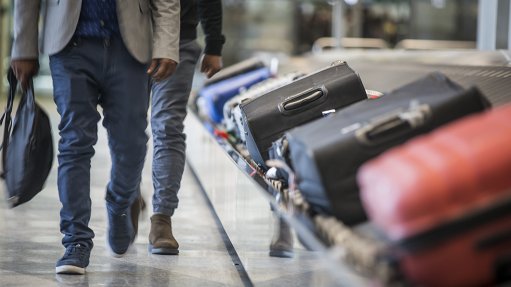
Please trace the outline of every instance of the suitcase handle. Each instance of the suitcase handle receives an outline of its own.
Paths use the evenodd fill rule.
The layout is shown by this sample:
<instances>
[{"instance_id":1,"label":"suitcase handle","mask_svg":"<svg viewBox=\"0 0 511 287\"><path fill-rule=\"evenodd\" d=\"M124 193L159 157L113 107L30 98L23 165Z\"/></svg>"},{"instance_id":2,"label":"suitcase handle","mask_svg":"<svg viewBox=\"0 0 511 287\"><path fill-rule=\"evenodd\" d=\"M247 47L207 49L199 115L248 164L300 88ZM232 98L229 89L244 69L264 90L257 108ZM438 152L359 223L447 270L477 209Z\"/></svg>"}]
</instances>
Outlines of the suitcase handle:
<instances>
[{"instance_id":1,"label":"suitcase handle","mask_svg":"<svg viewBox=\"0 0 511 287\"><path fill-rule=\"evenodd\" d=\"M431 115L431 110L429 106L424 104L419 106L417 102L412 102L408 111L397 113L368 124L357 130L355 134L357 139L362 143L368 145L377 145L399 138L403 135L413 131L424 124Z\"/></svg>"},{"instance_id":2,"label":"suitcase handle","mask_svg":"<svg viewBox=\"0 0 511 287\"><path fill-rule=\"evenodd\" d=\"M279 110L284 113L294 111L304 107L314 102L323 97L326 93L321 89L313 89L315 90L310 90L294 96L290 97L283 102L279 106Z\"/></svg>"}]
</instances>

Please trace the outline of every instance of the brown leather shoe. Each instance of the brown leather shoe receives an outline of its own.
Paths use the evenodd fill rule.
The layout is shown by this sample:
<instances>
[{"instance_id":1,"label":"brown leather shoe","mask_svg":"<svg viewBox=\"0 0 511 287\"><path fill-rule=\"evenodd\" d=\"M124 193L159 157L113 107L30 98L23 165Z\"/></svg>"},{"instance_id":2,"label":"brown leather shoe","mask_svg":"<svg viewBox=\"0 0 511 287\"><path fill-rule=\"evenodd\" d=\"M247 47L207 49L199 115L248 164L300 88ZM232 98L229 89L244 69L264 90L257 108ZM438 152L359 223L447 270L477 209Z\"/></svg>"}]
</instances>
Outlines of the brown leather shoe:
<instances>
[{"instance_id":1,"label":"brown leather shoe","mask_svg":"<svg viewBox=\"0 0 511 287\"><path fill-rule=\"evenodd\" d=\"M143 198L140 193L139 194L135 201L132 203L130 212L131 214L131 219L133 226L134 230L134 234L133 241L134 241L138 233L138 229L139 217L140 213L145 210L146 206L145 200Z\"/></svg>"},{"instance_id":2,"label":"brown leather shoe","mask_svg":"<svg viewBox=\"0 0 511 287\"><path fill-rule=\"evenodd\" d=\"M161 214L154 214L151 218L151 227L149 237L149 250L152 254L169 255L176 255L180 252L178 251L179 245L175 238L173 237L170 216L166 216Z\"/></svg>"}]
</instances>

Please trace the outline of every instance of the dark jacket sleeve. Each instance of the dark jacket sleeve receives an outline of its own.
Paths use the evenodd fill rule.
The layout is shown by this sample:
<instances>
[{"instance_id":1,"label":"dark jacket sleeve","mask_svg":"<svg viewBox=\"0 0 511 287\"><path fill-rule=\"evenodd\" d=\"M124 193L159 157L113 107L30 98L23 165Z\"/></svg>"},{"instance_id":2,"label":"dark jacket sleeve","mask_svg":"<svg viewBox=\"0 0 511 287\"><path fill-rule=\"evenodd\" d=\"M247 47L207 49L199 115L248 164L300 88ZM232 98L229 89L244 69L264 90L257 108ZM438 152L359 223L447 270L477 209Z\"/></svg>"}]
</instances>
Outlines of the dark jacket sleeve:
<instances>
[{"instance_id":1,"label":"dark jacket sleeve","mask_svg":"<svg viewBox=\"0 0 511 287\"><path fill-rule=\"evenodd\" d=\"M204 53L210 55L221 55L222 47L225 42L225 38L222 32L222 4L221 0L198 0L198 8L199 20L205 35L205 46Z\"/></svg>"}]
</instances>

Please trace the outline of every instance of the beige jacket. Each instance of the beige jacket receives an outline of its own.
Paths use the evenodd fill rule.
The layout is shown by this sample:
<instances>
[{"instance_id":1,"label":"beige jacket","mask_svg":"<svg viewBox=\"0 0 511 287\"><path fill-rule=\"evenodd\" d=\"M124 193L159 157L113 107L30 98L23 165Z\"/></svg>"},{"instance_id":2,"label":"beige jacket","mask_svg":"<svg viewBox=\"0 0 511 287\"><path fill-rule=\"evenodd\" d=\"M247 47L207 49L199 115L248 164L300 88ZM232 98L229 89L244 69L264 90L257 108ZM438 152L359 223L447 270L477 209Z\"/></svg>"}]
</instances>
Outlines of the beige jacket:
<instances>
[{"instance_id":1,"label":"beige jacket","mask_svg":"<svg viewBox=\"0 0 511 287\"><path fill-rule=\"evenodd\" d=\"M134 58L143 63L149 62L151 58L168 58L178 62L179 58L180 0L116 0L119 26L122 38L127 48ZM14 38L11 59L32 59L38 57L38 37L40 40L39 46L42 53L51 55L59 52L69 43L76 29L81 9L82 0L14 0ZM38 30L38 21L41 10L43 17L43 24L40 37Z\"/></svg>"}]
</instances>

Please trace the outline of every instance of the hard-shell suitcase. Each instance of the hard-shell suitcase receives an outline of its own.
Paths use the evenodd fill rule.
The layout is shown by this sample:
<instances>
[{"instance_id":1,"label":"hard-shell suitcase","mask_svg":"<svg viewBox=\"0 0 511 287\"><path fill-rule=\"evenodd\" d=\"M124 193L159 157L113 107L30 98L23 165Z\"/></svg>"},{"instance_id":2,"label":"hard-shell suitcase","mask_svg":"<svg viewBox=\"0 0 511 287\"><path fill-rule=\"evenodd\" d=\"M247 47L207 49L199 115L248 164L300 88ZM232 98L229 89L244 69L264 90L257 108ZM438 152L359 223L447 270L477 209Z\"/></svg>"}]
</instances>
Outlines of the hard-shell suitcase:
<instances>
[{"instance_id":1,"label":"hard-shell suitcase","mask_svg":"<svg viewBox=\"0 0 511 287\"><path fill-rule=\"evenodd\" d=\"M327 117L295 129L286 134L289 144L290 156L298 181L298 187L305 198L318 213L332 214L349 226L366 220L365 214L360 201L358 187L356 183L356 173L361 164L392 147L402 143L414 136L428 132L434 128L471 113L482 111L489 106L488 100L482 96L477 88L465 89L438 73L434 73L400 88L376 100L369 100L355 104Z\"/></svg>"},{"instance_id":2,"label":"hard-shell suitcase","mask_svg":"<svg viewBox=\"0 0 511 287\"><path fill-rule=\"evenodd\" d=\"M265 162L268 158L268 150L271 146L272 142L282 136L285 131L316 119L322 117L324 111L341 108L368 98L359 76L343 61L336 61L330 66L303 77L285 86L272 91L258 98L240 104L242 115L243 127L246 138L247 148L253 160L258 164L265 168Z\"/></svg>"},{"instance_id":3,"label":"hard-shell suitcase","mask_svg":"<svg viewBox=\"0 0 511 287\"><path fill-rule=\"evenodd\" d=\"M369 217L393 242L402 270L415 283L425 286L486 286L511 279L511 104L460 120L439 129L429 135L417 138L400 147L394 149L363 165L358 174L361 196Z\"/></svg>"},{"instance_id":4,"label":"hard-shell suitcase","mask_svg":"<svg viewBox=\"0 0 511 287\"><path fill-rule=\"evenodd\" d=\"M265 67L264 63L261 59L257 58L250 58L224 68L217 73L212 77L204 82L204 86L208 86L235 76Z\"/></svg>"},{"instance_id":5,"label":"hard-shell suitcase","mask_svg":"<svg viewBox=\"0 0 511 287\"><path fill-rule=\"evenodd\" d=\"M240 90L248 88L255 84L271 77L271 74L268 68L265 67L235 76L208 86L200 90L199 95L199 100L203 101L206 111L205 111L209 118L216 123L220 123L223 118L223 106L228 100L240 93Z\"/></svg>"},{"instance_id":6,"label":"hard-shell suitcase","mask_svg":"<svg viewBox=\"0 0 511 287\"><path fill-rule=\"evenodd\" d=\"M224 105L223 111L224 117L223 121L227 132L234 134L239 141L244 143L246 140L244 134L240 132L242 129L241 112L239 106L240 103L251 99L259 97L273 90L288 84L305 74L299 73L289 73L287 74L267 79L254 85L231 99Z\"/></svg>"},{"instance_id":7,"label":"hard-shell suitcase","mask_svg":"<svg viewBox=\"0 0 511 287\"><path fill-rule=\"evenodd\" d=\"M289 172L285 169L289 168L291 171L293 168L289 153L289 144L287 139L285 135L272 142L272 146L268 149L269 160L275 160L282 163L278 165L285 164L288 168L276 167L271 168L267 171L266 176L272 179L281 181L285 185L287 186L289 179ZM366 90L367 95L368 99L373 100L379 98L384 95L380 92L372 90ZM332 115L332 113L325 113L324 117Z\"/></svg>"}]
</instances>

